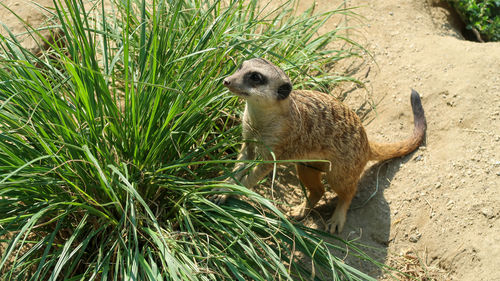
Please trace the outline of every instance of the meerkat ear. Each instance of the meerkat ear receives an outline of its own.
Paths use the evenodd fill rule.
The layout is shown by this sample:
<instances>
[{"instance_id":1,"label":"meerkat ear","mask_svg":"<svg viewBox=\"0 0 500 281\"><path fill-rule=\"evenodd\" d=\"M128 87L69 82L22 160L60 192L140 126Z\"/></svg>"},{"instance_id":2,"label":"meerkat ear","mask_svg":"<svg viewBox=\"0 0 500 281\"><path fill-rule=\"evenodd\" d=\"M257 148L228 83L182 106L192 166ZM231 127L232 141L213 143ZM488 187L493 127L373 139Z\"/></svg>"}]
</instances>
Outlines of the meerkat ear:
<instances>
[{"instance_id":1,"label":"meerkat ear","mask_svg":"<svg viewBox=\"0 0 500 281\"><path fill-rule=\"evenodd\" d=\"M289 83L285 83L280 86L277 91L278 99L278 100L282 100L287 98L292 90L292 85Z\"/></svg>"}]
</instances>

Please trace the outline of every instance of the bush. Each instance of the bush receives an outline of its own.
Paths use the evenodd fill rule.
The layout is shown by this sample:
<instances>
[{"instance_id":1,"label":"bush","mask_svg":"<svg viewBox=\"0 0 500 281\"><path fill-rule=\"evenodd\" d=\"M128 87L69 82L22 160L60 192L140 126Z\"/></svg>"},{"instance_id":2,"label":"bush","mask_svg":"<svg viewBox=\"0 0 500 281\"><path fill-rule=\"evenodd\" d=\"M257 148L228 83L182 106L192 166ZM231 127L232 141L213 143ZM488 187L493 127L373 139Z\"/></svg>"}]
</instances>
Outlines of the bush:
<instances>
[{"instance_id":1,"label":"bush","mask_svg":"<svg viewBox=\"0 0 500 281\"><path fill-rule=\"evenodd\" d=\"M479 41L500 41L500 1L496 0L448 0L458 13L466 25L467 30L477 31L480 35L476 35Z\"/></svg>"},{"instance_id":2,"label":"bush","mask_svg":"<svg viewBox=\"0 0 500 281\"><path fill-rule=\"evenodd\" d=\"M327 74L324 66L354 55L357 47L339 35L337 29L318 36L317 30L331 15L351 13L343 9L314 15L311 10L301 15L293 15L290 2L268 13L258 7L257 1L208 2L199 0L157 1L115 1L109 8L97 0L89 11L79 0L58 1L54 16L63 35L57 40L45 40L52 48L39 58L20 46L15 36L1 37L0 98L0 246L0 271L3 280L267 280L275 279L338 280L346 278L363 281L371 278L330 254L333 249L357 255L362 259L369 259L347 242L333 237L327 242L319 238L326 233L293 224L267 200L243 187L224 184L223 180L229 176L239 144L240 128L232 121L240 109L239 102L221 87L221 80L235 69L235 62L248 57L263 56L281 62L296 84L321 88L349 78ZM232 193L247 197L245 201L233 199L223 206L215 205L205 198L221 187L230 188ZM329 50L324 47L333 40L346 40L349 49ZM303 81L299 74L315 72L315 77ZM27 27L36 37L38 30Z\"/></svg>"}]
</instances>

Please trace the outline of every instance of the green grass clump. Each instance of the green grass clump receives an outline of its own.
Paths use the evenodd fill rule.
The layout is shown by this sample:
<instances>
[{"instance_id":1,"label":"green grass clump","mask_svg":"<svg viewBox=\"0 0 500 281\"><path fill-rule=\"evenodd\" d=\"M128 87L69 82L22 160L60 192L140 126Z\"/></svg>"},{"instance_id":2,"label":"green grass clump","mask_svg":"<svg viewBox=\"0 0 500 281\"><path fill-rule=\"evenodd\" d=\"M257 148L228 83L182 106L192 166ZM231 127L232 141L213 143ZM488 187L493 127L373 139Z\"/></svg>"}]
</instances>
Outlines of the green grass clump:
<instances>
[{"instance_id":1,"label":"green grass clump","mask_svg":"<svg viewBox=\"0 0 500 281\"><path fill-rule=\"evenodd\" d=\"M300 15L292 14L293 3L287 3L273 10L259 8L256 1L203 1L199 0L155 1L128 0L116 1L105 8L100 0L85 11L83 2L78 0L58 0L53 11L55 27L61 30L56 39L46 41L52 47L39 58L22 47L13 35L0 37L0 264L1 280L343 280L366 280L371 278L331 255L333 248L343 253L348 245L352 254L368 259L352 245L340 240L332 244L319 238L322 232L293 224L266 199L243 187L223 183L230 175L240 140L240 129L233 120L240 110L240 102L223 89L221 82L245 58L264 56L282 64L297 86L305 85L323 89L347 78L326 73L325 66L355 55L356 45L340 36L338 28L319 36L317 31L328 18L336 14L351 14L345 10L315 14L310 10ZM233 199L223 206L215 205L205 198L221 187L230 188L232 193L247 197L242 201ZM325 45L334 40L344 40L350 48L329 51ZM28 26L28 31L36 37L39 31Z\"/></svg>"},{"instance_id":2,"label":"green grass clump","mask_svg":"<svg viewBox=\"0 0 500 281\"><path fill-rule=\"evenodd\" d=\"M481 35L477 40L492 41L500 41L500 1L496 0L448 0L458 13L463 21L464 21L468 30L475 30Z\"/></svg>"}]
</instances>

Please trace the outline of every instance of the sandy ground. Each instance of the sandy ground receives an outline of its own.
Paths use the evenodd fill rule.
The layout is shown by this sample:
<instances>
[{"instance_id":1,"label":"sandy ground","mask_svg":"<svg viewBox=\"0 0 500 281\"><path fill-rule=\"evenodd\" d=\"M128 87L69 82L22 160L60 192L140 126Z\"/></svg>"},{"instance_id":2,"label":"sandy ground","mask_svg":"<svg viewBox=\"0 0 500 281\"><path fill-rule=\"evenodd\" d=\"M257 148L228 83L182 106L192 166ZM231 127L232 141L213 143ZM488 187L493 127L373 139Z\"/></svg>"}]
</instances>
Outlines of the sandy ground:
<instances>
[{"instance_id":1,"label":"sandy ground","mask_svg":"<svg viewBox=\"0 0 500 281\"><path fill-rule=\"evenodd\" d=\"M457 29L456 18L443 6L426 0L412 1L392 0L376 1L346 0L347 7L359 7L354 11L365 18L361 22L351 21L358 28L350 34L372 54L373 60L367 58L358 67L356 75L366 83L366 89L357 89L351 92L346 102L356 109L369 93L377 106L366 118L365 124L370 137L378 141L397 141L410 135L412 120L409 97L411 87L422 94L428 125L426 145L408 156L368 167L359 184L359 192L352 204L342 236L372 247L366 251L378 260L424 280L479 280L500 281L500 192L500 43L477 43L464 40ZM292 168L280 170L280 176L272 195L283 203L282 208L286 210L300 202L303 196ZM34 25L47 24L44 16L51 13L41 11L36 5L20 0L2 0L2 3L13 9L27 22ZM329 194L303 223L313 227L324 228L324 222L331 214L335 203L334 194ZM24 32L17 20L4 8L0 6L0 20L9 25L14 33ZM349 261L382 280L389 279L383 272L355 261ZM319 11L339 7L330 0L315 1ZM24 44L36 50L37 45L28 38ZM42 6L51 6L52 0L36 1ZM299 8L310 6L314 1L301 1ZM350 89L348 84L339 90ZM261 187L266 188L270 183L264 183ZM337 23L331 20L330 27Z\"/></svg>"},{"instance_id":2,"label":"sandy ground","mask_svg":"<svg viewBox=\"0 0 500 281\"><path fill-rule=\"evenodd\" d=\"M52 21L54 12L53 7L53 0L48 0L28 1L26 0L0 0L0 23L4 24L8 27L10 31L22 45L33 53L38 53L47 46L41 39L34 39L38 36L32 36L29 34L35 30L49 40L51 37L51 28L46 28L56 24ZM7 37L11 35L7 33L3 25L0 24L0 33ZM25 24L32 27L27 29ZM14 11L16 15L11 12Z\"/></svg>"},{"instance_id":3,"label":"sandy ground","mask_svg":"<svg viewBox=\"0 0 500 281\"><path fill-rule=\"evenodd\" d=\"M375 57L362 66L357 75L366 81L368 89L377 105L376 109L377 117L366 126L370 137L378 141L397 141L410 135L412 120L409 97L411 87L422 94L428 125L426 145L408 156L370 167L360 182L358 195L352 205L343 235L350 238L361 237L358 241L379 248L372 253L383 261L401 270L421 277L443 280L500 280L500 192L500 43L477 43L464 40L457 29L456 19L444 6L434 2L393 0L377 1L347 0L348 7L359 7L355 12L366 18L354 37ZM352 107L356 106L356 97L365 96L365 89L351 92ZM318 10L332 8L329 0L316 2ZM378 173L378 193L363 207L366 199L376 190ZM367 120L374 116L372 111Z\"/></svg>"},{"instance_id":4,"label":"sandy ground","mask_svg":"<svg viewBox=\"0 0 500 281\"><path fill-rule=\"evenodd\" d=\"M375 258L401 271L424 280L500 280L500 192L500 43L477 43L464 40L460 32L461 27L457 18L445 5L428 0L412 1L393 0L377 1L350 0L345 2L346 7L356 7L355 12L363 17L361 21L351 21L349 25L358 27L349 34L372 54L373 60L366 57L362 63L347 64L357 77L366 83L366 88L351 91L346 102L355 109L370 95L377 108L366 116L365 125L370 138L379 141L397 141L409 136L413 125L409 96L412 87L421 94L428 124L427 138L424 146L408 156L383 163L372 163L361 178L358 194L352 203L342 237L370 246L366 251ZM273 194L285 210L299 203L304 195L291 167L282 172ZM334 194L328 194L304 223L312 227L325 228L324 222L332 213L335 203ZM315 4L318 12L339 7L330 0L301 1L300 10ZM356 261L348 261L382 280L392 279L378 270ZM344 85L338 90L334 90L335 95L356 88ZM339 19L333 19L324 29L333 28ZM397 274L398 279L408 279Z\"/></svg>"}]
</instances>

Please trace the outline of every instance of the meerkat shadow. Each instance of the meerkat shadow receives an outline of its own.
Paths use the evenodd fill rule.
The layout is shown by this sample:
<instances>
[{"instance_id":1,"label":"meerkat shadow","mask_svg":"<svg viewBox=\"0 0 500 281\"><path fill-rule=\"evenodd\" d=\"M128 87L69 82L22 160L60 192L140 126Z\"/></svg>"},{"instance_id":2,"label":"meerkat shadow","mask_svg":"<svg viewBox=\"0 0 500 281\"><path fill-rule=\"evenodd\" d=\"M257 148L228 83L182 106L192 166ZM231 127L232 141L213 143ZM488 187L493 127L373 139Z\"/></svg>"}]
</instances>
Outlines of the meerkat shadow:
<instances>
[{"instance_id":1,"label":"meerkat shadow","mask_svg":"<svg viewBox=\"0 0 500 281\"><path fill-rule=\"evenodd\" d=\"M372 258L383 264L387 258L388 246L392 238L390 237L391 223L391 214L396 210L391 210L390 202L385 198L384 193L391 189L391 182L403 165L414 157L414 153L411 153L406 156L377 163L369 164L359 180L357 193L351 204L343 231L339 236L349 241L356 240L356 245ZM348 256L346 262L353 266L374 277L381 276L385 273L372 263ZM316 219L323 220L332 214L337 202L336 197L315 209L323 218L314 217Z\"/></svg>"},{"instance_id":2,"label":"meerkat shadow","mask_svg":"<svg viewBox=\"0 0 500 281\"><path fill-rule=\"evenodd\" d=\"M358 190L347 214L347 219L342 233L337 235L346 240L355 240L357 247L361 249L372 258L383 264L387 257L387 248L390 242L391 214L390 206L384 195L384 191L391 188L391 181L398 172L401 166L413 158L414 152L406 156L377 163L369 163L358 183ZM265 196L276 200L285 212L304 200L304 193L296 176L296 171L292 165L285 168L278 168L276 174L276 180L272 186L272 192L268 188ZM337 203L335 192L331 191L325 181L327 192L317 205L305 219L299 222L309 227L324 230L326 226L326 222L332 215ZM372 263L354 257L346 256L345 261L349 264L372 276L382 276L384 272ZM267 185L272 181L272 175L269 175ZM344 257L344 253L334 253L340 257Z\"/></svg>"}]
</instances>

